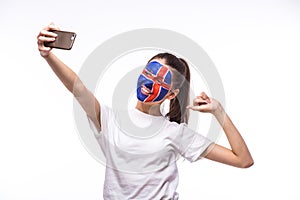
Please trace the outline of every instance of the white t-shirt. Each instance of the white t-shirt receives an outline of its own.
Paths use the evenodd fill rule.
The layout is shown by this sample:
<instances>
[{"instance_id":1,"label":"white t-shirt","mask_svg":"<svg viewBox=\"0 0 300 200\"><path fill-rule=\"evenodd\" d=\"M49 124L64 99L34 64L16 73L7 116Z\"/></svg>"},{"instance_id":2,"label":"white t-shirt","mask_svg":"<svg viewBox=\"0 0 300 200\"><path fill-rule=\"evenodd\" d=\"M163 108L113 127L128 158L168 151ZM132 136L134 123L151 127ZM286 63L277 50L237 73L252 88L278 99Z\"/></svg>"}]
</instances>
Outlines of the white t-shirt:
<instances>
[{"instance_id":1,"label":"white t-shirt","mask_svg":"<svg viewBox=\"0 0 300 200\"><path fill-rule=\"evenodd\" d=\"M101 104L101 132L97 130L89 118L89 123L104 154L106 159L106 170L103 194L104 200L126 200L130 199L139 200L160 200L162 199L175 200L179 198L176 190L178 183L178 173L176 161L181 155L192 163L197 160L212 142L205 137L190 129L184 124L179 124L175 122L170 122L165 116L155 116L146 114L136 109L125 111L116 111Z\"/></svg>"}]
</instances>

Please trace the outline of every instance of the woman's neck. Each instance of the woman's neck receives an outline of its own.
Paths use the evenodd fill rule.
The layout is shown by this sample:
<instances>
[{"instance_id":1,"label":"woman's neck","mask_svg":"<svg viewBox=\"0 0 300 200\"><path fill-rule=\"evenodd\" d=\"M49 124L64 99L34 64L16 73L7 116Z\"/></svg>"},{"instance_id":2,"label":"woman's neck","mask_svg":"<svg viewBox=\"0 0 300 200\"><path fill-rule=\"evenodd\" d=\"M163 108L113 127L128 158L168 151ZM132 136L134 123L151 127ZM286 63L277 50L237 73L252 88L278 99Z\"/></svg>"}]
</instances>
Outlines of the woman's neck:
<instances>
[{"instance_id":1,"label":"woman's neck","mask_svg":"<svg viewBox=\"0 0 300 200\"><path fill-rule=\"evenodd\" d=\"M135 108L144 113L151 115L158 116L162 116L161 112L160 111L160 104L158 103L144 103L140 101L138 101Z\"/></svg>"}]
</instances>

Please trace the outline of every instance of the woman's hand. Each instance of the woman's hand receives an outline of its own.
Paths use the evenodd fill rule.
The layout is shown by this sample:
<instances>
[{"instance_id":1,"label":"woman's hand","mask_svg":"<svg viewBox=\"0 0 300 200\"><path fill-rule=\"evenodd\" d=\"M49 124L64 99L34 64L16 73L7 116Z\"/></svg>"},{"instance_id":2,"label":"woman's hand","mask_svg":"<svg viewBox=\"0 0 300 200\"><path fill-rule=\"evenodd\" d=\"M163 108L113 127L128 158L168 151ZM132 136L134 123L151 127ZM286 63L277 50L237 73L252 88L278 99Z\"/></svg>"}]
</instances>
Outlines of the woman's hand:
<instances>
[{"instance_id":1,"label":"woman's hand","mask_svg":"<svg viewBox=\"0 0 300 200\"><path fill-rule=\"evenodd\" d=\"M218 110L221 110L222 107L220 103L216 100L212 98L208 97L206 93L202 92L200 95L195 97L193 101L193 105L186 106L188 107L186 108L191 109L195 111L203 112L207 113L211 113L215 115Z\"/></svg>"},{"instance_id":2,"label":"woman's hand","mask_svg":"<svg viewBox=\"0 0 300 200\"><path fill-rule=\"evenodd\" d=\"M47 57L49 54L52 48L44 46L44 42L53 42L57 36L57 34L49 31L52 30L59 30L59 29L55 24L51 23L49 25L42 29L39 33L37 37L37 40L38 48L42 57Z\"/></svg>"}]
</instances>

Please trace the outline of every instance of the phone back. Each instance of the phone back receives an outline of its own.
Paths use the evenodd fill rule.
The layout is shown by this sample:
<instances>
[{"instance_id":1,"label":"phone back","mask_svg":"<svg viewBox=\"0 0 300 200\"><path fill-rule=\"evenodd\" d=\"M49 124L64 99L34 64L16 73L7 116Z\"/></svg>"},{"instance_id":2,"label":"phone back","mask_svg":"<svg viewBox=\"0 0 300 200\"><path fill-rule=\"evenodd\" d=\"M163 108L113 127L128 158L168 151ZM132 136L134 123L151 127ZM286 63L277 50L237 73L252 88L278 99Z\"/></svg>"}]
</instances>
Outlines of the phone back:
<instances>
[{"instance_id":1,"label":"phone back","mask_svg":"<svg viewBox=\"0 0 300 200\"><path fill-rule=\"evenodd\" d=\"M55 30L51 32L53 32L57 34L55 41L51 42L45 42L44 46L55 48L69 50L72 48L74 42L76 37L76 33L72 32L62 31L60 31Z\"/></svg>"}]
</instances>

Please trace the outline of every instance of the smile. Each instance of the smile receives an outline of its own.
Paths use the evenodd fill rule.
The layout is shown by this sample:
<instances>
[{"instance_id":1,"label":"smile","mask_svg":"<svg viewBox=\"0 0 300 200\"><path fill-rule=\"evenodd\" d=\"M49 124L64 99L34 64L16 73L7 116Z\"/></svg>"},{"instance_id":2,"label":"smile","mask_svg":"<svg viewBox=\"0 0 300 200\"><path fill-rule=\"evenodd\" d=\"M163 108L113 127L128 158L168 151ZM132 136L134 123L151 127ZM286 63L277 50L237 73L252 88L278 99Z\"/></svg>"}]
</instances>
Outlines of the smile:
<instances>
[{"instance_id":1,"label":"smile","mask_svg":"<svg viewBox=\"0 0 300 200\"><path fill-rule=\"evenodd\" d=\"M142 94L147 95L148 95L152 94L150 89L146 87L143 85L142 84L141 89Z\"/></svg>"}]
</instances>

